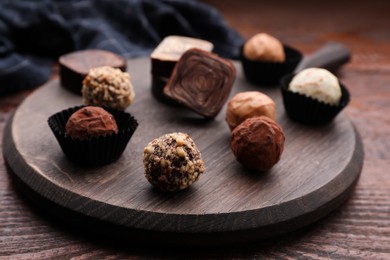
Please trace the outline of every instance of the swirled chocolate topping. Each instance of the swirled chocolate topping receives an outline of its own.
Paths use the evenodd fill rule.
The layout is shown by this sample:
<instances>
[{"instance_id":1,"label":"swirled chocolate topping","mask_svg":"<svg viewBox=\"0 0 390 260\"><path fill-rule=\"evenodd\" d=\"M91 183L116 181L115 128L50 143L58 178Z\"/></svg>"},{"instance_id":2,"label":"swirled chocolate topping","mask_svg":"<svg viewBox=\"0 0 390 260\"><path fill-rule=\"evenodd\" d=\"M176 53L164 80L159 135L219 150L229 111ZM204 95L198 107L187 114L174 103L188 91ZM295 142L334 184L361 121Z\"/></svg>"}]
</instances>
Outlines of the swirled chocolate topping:
<instances>
[{"instance_id":1,"label":"swirled chocolate topping","mask_svg":"<svg viewBox=\"0 0 390 260\"><path fill-rule=\"evenodd\" d=\"M209 52L198 49L190 49L184 53L179 61L176 65L169 81L164 88L164 94L191 109L197 113L207 118L214 118L220 111L227 100L232 88L236 74L236 70L233 63Z\"/></svg>"},{"instance_id":2,"label":"swirled chocolate topping","mask_svg":"<svg viewBox=\"0 0 390 260\"><path fill-rule=\"evenodd\" d=\"M182 55L186 51L190 49L195 48L201 49L206 51L210 51L213 49L213 45L211 42L204 40L195 38L173 35L171 35L164 38L161 42L151 54L150 56L151 60L151 71L152 75L160 77L170 77L175 65Z\"/></svg>"}]
</instances>

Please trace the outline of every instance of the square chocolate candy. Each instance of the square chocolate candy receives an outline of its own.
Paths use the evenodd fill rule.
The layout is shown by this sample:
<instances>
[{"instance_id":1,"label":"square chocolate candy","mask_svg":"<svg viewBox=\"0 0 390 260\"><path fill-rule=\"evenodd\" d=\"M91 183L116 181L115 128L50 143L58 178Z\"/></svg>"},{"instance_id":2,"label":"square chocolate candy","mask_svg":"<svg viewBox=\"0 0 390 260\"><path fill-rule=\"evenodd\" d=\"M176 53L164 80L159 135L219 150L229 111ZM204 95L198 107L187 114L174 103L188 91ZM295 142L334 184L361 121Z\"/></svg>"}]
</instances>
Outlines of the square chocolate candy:
<instances>
[{"instance_id":1,"label":"square chocolate candy","mask_svg":"<svg viewBox=\"0 0 390 260\"><path fill-rule=\"evenodd\" d=\"M196 48L201 49L207 51L212 51L213 47L212 43L208 41L200 39L182 36L171 35L164 38L158 46L154 50L150 55L151 61L151 71L152 75L160 77L165 77L169 78L176 64L181 57L183 53L192 48Z\"/></svg>"},{"instance_id":2,"label":"square chocolate candy","mask_svg":"<svg viewBox=\"0 0 390 260\"><path fill-rule=\"evenodd\" d=\"M198 49L190 49L184 53L176 65L170 79L164 88L164 94L174 100L180 103L206 118L214 118L220 111L227 100L231 91L236 75L236 70L234 64L230 61L222 58L213 53Z\"/></svg>"}]
</instances>

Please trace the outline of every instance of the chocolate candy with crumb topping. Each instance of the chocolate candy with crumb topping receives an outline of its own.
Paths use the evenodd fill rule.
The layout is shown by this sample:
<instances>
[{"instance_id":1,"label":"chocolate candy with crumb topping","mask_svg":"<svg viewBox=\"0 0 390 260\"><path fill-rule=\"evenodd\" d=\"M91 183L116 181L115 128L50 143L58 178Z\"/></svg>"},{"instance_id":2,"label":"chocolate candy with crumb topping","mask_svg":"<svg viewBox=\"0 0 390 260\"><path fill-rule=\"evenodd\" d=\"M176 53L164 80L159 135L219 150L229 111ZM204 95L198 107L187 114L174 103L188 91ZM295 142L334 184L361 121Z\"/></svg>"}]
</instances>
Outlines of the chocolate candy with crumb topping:
<instances>
[{"instance_id":1,"label":"chocolate candy with crumb topping","mask_svg":"<svg viewBox=\"0 0 390 260\"><path fill-rule=\"evenodd\" d=\"M164 88L165 95L178 102L186 106L206 118L214 118L220 111L227 100L232 88L236 74L236 70L232 62L209 52L197 49L191 49L184 53L179 61L176 65L170 80Z\"/></svg>"},{"instance_id":2,"label":"chocolate candy with crumb topping","mask_svg":"<svg viewBox=\"0 0 390 260\"><path fill-rule=\"evenodd\" d=\"M89 139L113 134L118 132L118 127L114 117L109 113L101 107L88 106L80 109L73 113L68 120L65 127L65 133L73 139Z\"/></svg>"},{"instance_id":3,"label":"chocolate candy with crumb topping","mask_svg":"<svg viewBox=\"0 0 390 260\"><path fill-rule=\"evenodd\" d=\"M230 142L230 147L237 160L246 168L258 171L266 171L270 169L280 160L284 147L285 135L284 137L283 129L273 120L265 116L260 116L247 119L233 130Z\"/></svg>"},{"instance_id":4,"label":"chocolate candy with crumb topping","mask_svg":"<svg viewBox=\"0 0 390 260\"><path fill-rule=\"evenodd\" d=\"M187 134L178 132L164 135L150 142L144 149L144 155L143 162L145 170L145 176L150 183L161 190L164 191L174 192L188 188L192 183L196 181L205 170L204 163L201 157L201 155L194 142Z\"/></svg>"},{"instance_id":5,"label":"chocolate candy with crumb topping","mask_svg":"<svg viewBox=\"0 0 390 260\"><path fill-rule=\"evenodd\" d=\"M133 85L132 86L130 75L126 72L108 66L104 66L91 69L83 81L82 93L84 105L103 106L110 107L115 109L124 110L132 103L135 96Z\"/></svg>"}]
</instances>

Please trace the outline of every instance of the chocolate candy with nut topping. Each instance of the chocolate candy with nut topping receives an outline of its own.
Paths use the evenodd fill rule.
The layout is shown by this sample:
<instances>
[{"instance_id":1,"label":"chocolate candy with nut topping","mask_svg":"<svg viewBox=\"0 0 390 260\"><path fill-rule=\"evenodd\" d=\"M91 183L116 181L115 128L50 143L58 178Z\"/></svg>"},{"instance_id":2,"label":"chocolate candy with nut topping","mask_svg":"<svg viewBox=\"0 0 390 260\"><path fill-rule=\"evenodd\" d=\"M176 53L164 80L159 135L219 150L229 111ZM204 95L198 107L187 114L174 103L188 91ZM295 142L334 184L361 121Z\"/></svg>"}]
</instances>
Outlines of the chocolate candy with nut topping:
<instances>
[{"instance_id":1,"label":"chocolate candy with nut topping","mask_svg":"<svg viewBox=\"0 0 390 260\"><path fill-rule=\"evenodd\" d=\"M150 183L161 190L164 191L174 192L188 188L192 183L196 181L205 170L204 163L201 157L201 155L194 142L187 134L178 132L164 135L150 142L144 149L144 155L143 162L145 170L145 176Z\"/></svg>"},{"instance_id":2,"label":"chocolate candy with nut topping","mask_svg":"<svg viewBox=\"0 0 390 260\"><path fill-rule=\"evenodd\" d=\"M184 53L179 61L176 65L170 80L164 88L165 95L178 102L186 106L206 118L214 118L220 111L227 100L231 91L236 75L236 70L232 62L209 52L197 49L191 49Z\"/></svg>"},{"instance_id":3,"label":"chocolate candy with nut topping","mask_svg":"<svg viewBox=\"0 0 390 260\"><path fill-rule=\"evenodd\" d=\"M132 103L135 96L133 85L132 86L130 75L126 72L107 66L100 67L91 69L83 81L83 86L82 91L83 101L85 105L102 106L110 107L115 109L124 110Z\"/></svg>"}]
</instances>

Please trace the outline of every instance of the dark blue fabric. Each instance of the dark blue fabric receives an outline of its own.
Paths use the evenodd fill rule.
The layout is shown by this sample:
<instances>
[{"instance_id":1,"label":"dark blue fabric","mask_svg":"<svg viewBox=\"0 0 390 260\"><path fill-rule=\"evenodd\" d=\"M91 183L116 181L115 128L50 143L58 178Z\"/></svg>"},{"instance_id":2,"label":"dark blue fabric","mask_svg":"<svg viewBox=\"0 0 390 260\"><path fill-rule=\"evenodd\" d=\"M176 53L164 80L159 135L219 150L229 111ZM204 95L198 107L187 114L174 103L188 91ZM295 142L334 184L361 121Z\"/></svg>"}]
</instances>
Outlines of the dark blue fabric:
<instances>
[{"instance_id":1,"label":"dark blue fabric","mask_svg":"<svg viewBox=\"0 0 390 260\"><path fill-rule=\"evenodd\" d=\"M77 50L94 48L108 50L129 58L148 55L166 35L183 35L208 40L214 43L214 52L224 57L233 59L238 57L239 48L243 41L241 36L229 27L217 10L201 2L184 0L34 0L28 1L16 0L1 0L0 5L0 95L23 89L32 88L44 83L50 76L53 63L63 54Z\"/></svg>"}]
</instances>

